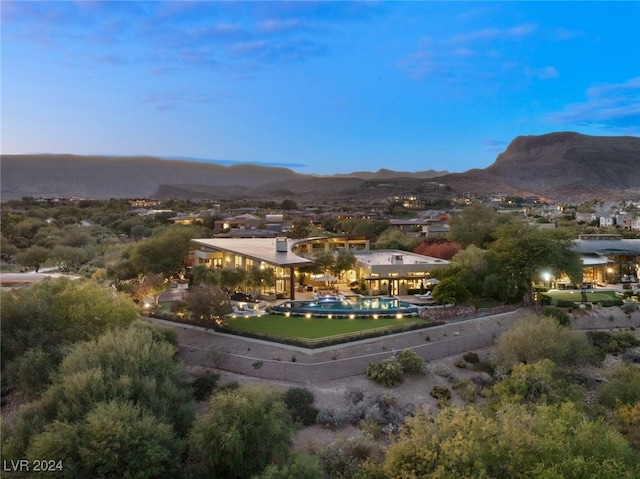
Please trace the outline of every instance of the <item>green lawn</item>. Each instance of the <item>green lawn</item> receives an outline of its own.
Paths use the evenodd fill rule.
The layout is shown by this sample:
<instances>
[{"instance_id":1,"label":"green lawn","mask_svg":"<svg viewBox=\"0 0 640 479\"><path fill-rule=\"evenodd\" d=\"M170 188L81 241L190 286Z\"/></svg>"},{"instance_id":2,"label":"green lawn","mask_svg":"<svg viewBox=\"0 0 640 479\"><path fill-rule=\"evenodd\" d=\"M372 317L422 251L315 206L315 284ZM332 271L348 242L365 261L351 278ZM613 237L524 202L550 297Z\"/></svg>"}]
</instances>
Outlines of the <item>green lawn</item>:
<instances>
[{"instance_id":1,"label":"green lawn","mask_svg":"<svg viewBox=\"0 0 640 479\"><path fill-rule=\"evenodd\" d=\"M405 318L401 319L391 318L367 319L335 319L321 318L289 317L278 315L267 315L260 317L236 318L228 318L228 327L232 329L279 337L314 339L365 331L377 328L388 327L396 327L400 328L414 323L423 322L420 318Z\"/></svg>"},{"instance_id":2,"label":"green lawn","mask_svg":"<svg viewBox=\"0 0 640 479\"><path fill-rule=\"evenodd\" d=\"M554 291L545 293L543 294L557 300L578 302L582 302L582 296L580 291ZM615 292L611 291L599 291L597 292L587 292L587 301L590 302L603 301L612 299L616 299Z\"/></svg>"}]
</instances>

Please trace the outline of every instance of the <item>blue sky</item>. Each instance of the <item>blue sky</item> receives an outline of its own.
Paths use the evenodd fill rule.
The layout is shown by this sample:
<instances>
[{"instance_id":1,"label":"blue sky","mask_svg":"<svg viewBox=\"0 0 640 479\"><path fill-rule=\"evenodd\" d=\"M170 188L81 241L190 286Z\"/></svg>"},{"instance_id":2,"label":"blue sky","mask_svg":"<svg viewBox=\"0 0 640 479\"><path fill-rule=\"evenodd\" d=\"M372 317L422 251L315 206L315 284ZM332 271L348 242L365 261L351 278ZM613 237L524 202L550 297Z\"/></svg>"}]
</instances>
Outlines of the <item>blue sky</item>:
<instances>
[{"instance_id":1,"label":"blue sky","mask_svg":"<svg viewBox=\"0 0 640 479\"><path fill-rule=\"evenodd\" d=\"M331 174L385 168L401 171L444 170L454 172L489 166L514 137L569 130L594 135L640 135L640 2L187 2L1 1L2 153L146 154L285 166L302 173Z\"/></svg>"}]
</instances>

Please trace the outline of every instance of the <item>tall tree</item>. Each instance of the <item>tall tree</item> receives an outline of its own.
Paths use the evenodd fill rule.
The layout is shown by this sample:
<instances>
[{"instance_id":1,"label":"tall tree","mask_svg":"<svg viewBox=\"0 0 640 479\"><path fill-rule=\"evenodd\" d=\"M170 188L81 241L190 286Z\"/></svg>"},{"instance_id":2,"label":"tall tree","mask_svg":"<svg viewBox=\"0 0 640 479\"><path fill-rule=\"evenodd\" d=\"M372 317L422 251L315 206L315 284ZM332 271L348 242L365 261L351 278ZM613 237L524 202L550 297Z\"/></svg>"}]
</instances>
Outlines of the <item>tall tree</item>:
<instances>
[{"instance_id":1,"label":"tall tree","mask_svg":"<svg viewBox=\"0 0 640 479\"><path fill-rule=\"evenodd\" d=\"M579 254L571 249L573 241L565 232L556 230L544 230L528 224L523 221L513 221L499 227L495 232L495 240L490 246L488 260L518 287L524 292L523 301L529 305L533 300L533 280L546 270L556 274L565 273L576 283L581 283L582 273L582 267Z\"/></svg>"}]
</instances>

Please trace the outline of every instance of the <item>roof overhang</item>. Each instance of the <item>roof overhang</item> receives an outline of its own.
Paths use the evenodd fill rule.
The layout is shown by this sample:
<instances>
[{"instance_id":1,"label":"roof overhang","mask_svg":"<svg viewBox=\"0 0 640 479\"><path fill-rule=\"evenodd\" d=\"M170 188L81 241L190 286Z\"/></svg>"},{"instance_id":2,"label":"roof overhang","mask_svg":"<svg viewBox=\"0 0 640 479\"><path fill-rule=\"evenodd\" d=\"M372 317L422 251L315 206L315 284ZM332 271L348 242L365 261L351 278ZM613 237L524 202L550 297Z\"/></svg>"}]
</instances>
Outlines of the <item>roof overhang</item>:
<instances>
[{"instance_id":1,"label":"roof overhang","mask_svg":"<svg viewBox=\"0 0 640 479\"><path fill-rule=\"evenodd\" d=\"M291 252L289 246L285 252L276 251L276 238L250 238L244 239L238 238L234 239L230 238L214 238L212 239L192 239L191 242L201 247L206 251L220 251L234 254L272 265L286 268L299 267L311 265L313 261L297 255Z\"/></svg>"}]
</instances>

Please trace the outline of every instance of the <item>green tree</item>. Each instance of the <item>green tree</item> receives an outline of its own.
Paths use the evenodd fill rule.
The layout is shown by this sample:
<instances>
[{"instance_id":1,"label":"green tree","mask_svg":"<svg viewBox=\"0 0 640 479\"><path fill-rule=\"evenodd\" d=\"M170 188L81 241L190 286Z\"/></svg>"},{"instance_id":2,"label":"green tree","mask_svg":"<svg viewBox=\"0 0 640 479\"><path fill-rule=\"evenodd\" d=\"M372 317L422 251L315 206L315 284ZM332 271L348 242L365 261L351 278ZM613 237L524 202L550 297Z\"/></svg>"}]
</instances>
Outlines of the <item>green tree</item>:
<instances>
[{"instance_id":1,"label":"green tree","mask_svg":"<svg viewBox=\"0 0 640 479\"><path fill-rule=\"evenodd\" d=\"M62 362L55 380L39 399L22 409L15 424L3 438L3 455L14 460L46 452L56 457L77 457L80 464L76 477L86 477L82 471L97 466L95 456L82 456L84 452L96 454L102 449L101 464L111 463L122 471L121 477L134 477L137 465L120 452L130 449L142 459L145 453L162 464L173 459L158 456L180 445L175 438L185 437L194 419L194 405L189 388L185 385L183 368L176 362L176 348L160 328L142 323L135 323L128 328L109 331L96 340L77 344ZM149 451L143 451L144 443L138 442L158 428L157 442L148 443ZM101 447L112 434L113 449ZM113 423L108 432L104 431L108 422ZM131 431L124 426L127 422L131 423ZM108 406L115 400L120 406ZM55 455L57 448L64 456ZM126 405L136 405L133 411ZM137 415L139 424L132 417Z\"/></svg>"},{"instance_id":2,"label":"green tree","mask_svg":"<svg viewBox=\"0 0 640 479\"><path fill-rule=\"evenodd\" d=\"M298 209L298 205L297 204L294 200L290 199L286 199L282 201L280 205L280 209L285 210L294 210Z\"/></svg>"},{"instance_id":3,"label":"green tree","mask_svg":"<svg viewBox=\"0 0 640 479\"><path fill-rule=\"evenodd\" d=\"M189 456L193 477L222 477L230 479L244 479L260 473L277 457L287 457L291 444L291 418L280 395L274 391L261 388L241 388L234 390L222 391L212 397L207 412L195 421L189 437Z\"/></svg>"},{"instance_id":4,"label":"green tree","mask_svg":"<svg viewBox=\"0 0 640 479\"><path fill-rule=\"evenodd\" d=\"M229 292L239 289L244 285L246 285L249 279L249 274L246 270L238 268L224 268L219 271L219 277L220 281L219 286Z\"/></svg>"},{"instance_id":5,"label":"green tree","mask_svg":"<svg viewBox=\"0 0 640 479\"><path fill-rule=\"evenodd\" d=\"M232 308L225 293L217 286L211 285L201 285L190 289L186 296L186 303L192 318L201 321L216 323L221 323L227 315L231 314Z\"/></svg>"},{"instance_id":6,"label":"green tree","mask_svg":"<svg viewBox=\"0 0 640 479\"><path fill-rule=\"evenodd\" d=\"M130 253L130 260L136 271L143 274L152 273L161 274L168 276L181 270L190 247L190 239L205 235L200 227L188 227L177 225L168 228L134 245Z\"/></svg>"},{"instance_id":7,"label":"green tree","mask_svg":"<svg viewBox=\"0 0 640 479\"><path fill-rule=\"evenodd\" d=\"M86 477L126 477L139 479L165 477L177 477L180 472L180 456L184 449L184 441L177 438L171 426L159 420L147 411L127 402L113 401L106 403L100 403L86 415L83 421L76 423L55 422L42 433L35 437L25 455L31 462L47 457L64 458L62 472L55 477L73 478Z\"/></svg>"},{"instance_id":8,"label":"green tree","mask_svg":"<svg viewBox=\"0 0 640 479\"><path fill-rule=\"evenodd\" d=\"M165 291L169 288L169 285L162 274L155 274L151 273L143 277L141 281L136 284L132 291L131 296L139 303L149 296L153 297L154 307L158 306L161 293Z\"/></svg>"},{"instance_id":9,"label":"green tree","mask_svg":"<svg viewBox=\"0 0 640 479\"><path fill-rule=\"evenodd\" d=\"M205 265L193 265L190 270L191 280L193 285L207 284L212 285L216 285L220 283L220 277L219 270L211 268Z\"/></svg>"},{"instance_id":10,"label":"green tree","mask_svg":"<svg viewBox=\"0 0 640 479\"><path fill-rule=\"evenodd\" d=\"M458 214L452 215L449 221L449 232L448 236L451 241L462 244L464 248L472 244L483 249L492 239L491 235L501 220L494 208L479 203L475 203L462 209Z\"/></svg>"},{"instance_id":11,"label":"green tree","mask_svg":"<svg viewBox=\"0 0 640 479\"><path fill-rule=\"evenodd\" d=\"M471 298L471 294L464 284L456 277L446 277L437 284L433 290L432 298L439 304L465 304Z\"/></svg>"},{"instance_id":12,"label":"green tree","mask_svg":"<svg viewBox=\"0 0 640 479\"><path fill-rule=\"evenodd\" d=\"M502 271L504 276L510 276L518 287L525 293L524 298L525 304L531 304L533 300L533 292L532 281L544 270L553 271L557 276L562 272L566 273L575 283L580 283L582 276L582 266L579 254L571 249L573 242L564 232L555 230L543 230L520 221L513 221L498 228L495 233L496 240L490 245L489 261L494 263L494 268Z\"/></svg>"},{"instance_id":13,"label":"green tree","mask_svg":"<svg viewBox=\"0 0 640 479\"><path fill-rule=\"evenodd\" d=\"M0 337L2 364L4 369L11 366L11 361L18 358L29 350L34 349L32 353L39 357L43 354L49 357L47 361L33 360L33 366L43 366L48 362L47 371L54 369L64 348L76 342L97 337L106 331L130 324L136 317L136 308L132 301L124 295L114 295L110 289L90 280L78 280L58 279L44 281L26 289L16 289L1 292L0 303L0 318L2 330ZM41 377L45 371L39 368L30 374L32 378ZM30 361L22 361L21 372L26 375Z\"/></svg>"},{"instance_id":14,"label":"green tree","mask_svg":"<svg viewBox=\"0 0 640 479\"><path fill-rule=\"evenodd\" d=\"M34 245L24 251L18 252L15 256L16 262L27 267L34 268L37 272L42 265L47 262L51 254L51 251L41 246Z\"/></svg>"},{"instance_id":15,"label":"green tree","mask_svg":"<svg viewBox=\"0 0 640 479\"><path fill-rule=\"evenodd\" d=\"M408 236L401 230L394 227L390 227L379 234L378 238L374 244L374 249L396 249L406 251L412 251L415 247L417 243L417 239Z\"/></svg>"},{"instance_id":16,"label":"green tree","mask_svg":"<svg viewBox=\"0 0 640 479\"><path fill-rule=\"evenodd\" d=\"M333 264L329 268L330 272L339 278L342 278L344 272L349 270L353 268L356 262L356 258L354 254L350 251L345 249L339 249L334 257Z\"/></svg>"},{"instance_id":17,"label":"green tree","mask_svg":"<svg viewBox=\"0 0 640 479\"><path fill-rule=\"evenodd\" d=\"M271 267L261 267L255 266L249 271L248 280L248 285L256 291L270 290L274 287L275 283L275 270Z\"/></svg>"}]
</instances>

